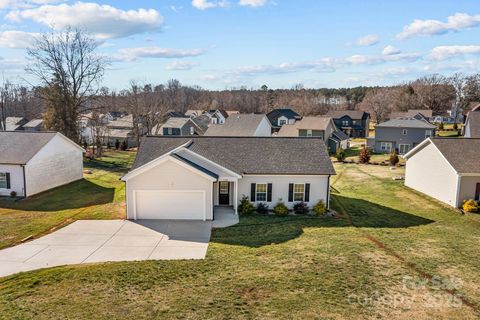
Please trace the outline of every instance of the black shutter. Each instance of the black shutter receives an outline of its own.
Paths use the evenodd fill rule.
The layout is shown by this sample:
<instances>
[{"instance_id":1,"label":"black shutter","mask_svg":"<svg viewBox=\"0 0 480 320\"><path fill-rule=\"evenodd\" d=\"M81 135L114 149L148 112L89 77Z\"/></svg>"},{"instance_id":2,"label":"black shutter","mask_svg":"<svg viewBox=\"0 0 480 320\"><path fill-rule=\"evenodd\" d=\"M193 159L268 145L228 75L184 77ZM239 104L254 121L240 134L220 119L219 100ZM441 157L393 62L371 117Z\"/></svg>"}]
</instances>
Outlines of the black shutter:
<instances>
[{"instance_id":1,"label":"black shutter","mask_svg":"<svg viewBox=\"0 0 480 320\"><path fill-rule=\"evenodd\" d=\"M288 198L288 202L293 202L293 194L294 184L292 183L290 183L289 186Z\"/></svg>"},{"instance_id":2,"label":"black shutter","mask_svg":"<svg viewBox=\"0 0 480 320\"><path fill-rule=\"evenodd\" d=\"M267 188L267 202L271 202L272 200L272 183L268 183Z\"/></svg>"},{"instance_id":3,"label":"black shutter","mask_svg":"<svg viewBox=\"0 0 480 320\"><path fill-rule=\"evenodd\" d=\"M256 190L256 185L255 183L251 183L251 194L250 201L255 202Z\"/></svg>"},{"instance_id":4,"label":"black shutter","mask_svg":"<svg viewBox=\"0 0 480 320\"><path fill-rule=\"evenodd\" d=\"M307 183L305 185L305 192L304 199L305 197L305 202L309 202L310 190L310 185L311 184Z\"/></svg>"},{"instance_id":5,"label":"black shutter","mask_svg":"<svg viewBox=\"0 0 480 320\"><path fill-rule=\"evenodd\" d=\"M168 135L168 128L163 128L163 135L166 135L164 136Z\"/></svg>"},{"instance_id":6,"label":"black shutter","mask_svg":"<svg viewBox=\"0 0 480 320\"><path fill-rule=\"evenodd\" d=\"M10 177L10 173L6 173L6 185L7 189L10 189L11 187Z\"/></svg>"}]
</instances>

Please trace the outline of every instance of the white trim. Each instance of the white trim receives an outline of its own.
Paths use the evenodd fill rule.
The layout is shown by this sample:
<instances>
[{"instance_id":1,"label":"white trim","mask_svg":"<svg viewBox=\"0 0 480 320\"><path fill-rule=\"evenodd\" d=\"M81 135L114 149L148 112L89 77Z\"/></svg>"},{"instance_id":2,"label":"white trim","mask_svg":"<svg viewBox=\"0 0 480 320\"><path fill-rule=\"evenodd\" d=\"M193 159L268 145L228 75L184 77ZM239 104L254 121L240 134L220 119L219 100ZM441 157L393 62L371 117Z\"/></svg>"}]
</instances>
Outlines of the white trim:
<instances>
[{"instance_id":1,"label":"white trim","mask_svg":"<svg viewBox=\"0 0 480 320\"><path fill-rule=\"evenodd\" d=\"M178 190L174 190L168 189L170 190L158 189L135 189L137 190L132 190L133 194L133 204L134 216L134 220L137 220L137 208L136 204L137 194L139 192L154 192L175 193L201 193L203 196L203 221L207 220L206 214L207 216L206 207L206 191L204 190L184 190L182 189ZM161 220L163 219L159 219L157 220Z\"/></svg>"},{"instance_id":2,"label":"white trim","mask_svg":"<svg viewBox=\"0 0 480 320\"><path fill-rule=\"evenodd\" d=\"M185 143L170 151L158 157L151 161L146 163L139 167L129 172L121 178L122 181L126 181L131 178L136 176L141 173L142 173L155 166L156 163L159 162L166 157L170 156L173 153L191 143L192 140L190 140Z\"/></svg>"},{"instance_id":3,"label":"white trim","mask_svg":"<svg viewBox=\"0 0 480 320\"><path fill-rule=\"evenodd\" d=\"M459 175L457 175L457 185L456 187L457 189L455 201L455 207L458 208L459 206L460 195L461 185L461 176Z\"/></svg>"},{"instance_id":4,"label":"white trim","mask_svg":"<svg viewBox=\"0 0 480 320\"><path fill-rule=\"evenodd\" d=\"M410 144L399 144L398 147L399 154L405 154L409 152L410 150ZM402 153L401 148L403 146L407 146L408 149L407 152Z\"/></svg>"},{"instance_id":5,"label":"white trim","mask_svg":"<svg viewBox=\"0 0 480 320\"><path fill-rule=\"evenodd\" d=\"M306 183L293 183L293 187L292 202L304 202L305 200L306 187ZM303 185L303 195L302 200L295 200L295 193L299 194L298 193L300 192L295 192L295 185Z\"/></svg>"},{"instance_id":6,"label":"white trim","mask_svg":"<svg viewBox=\"0 0 480 320\"><path fill-rule=\"evenodd\" d=\"M334 174L304 174L306 175L298 174L244 174L244 177L253 176L260 176L271 177L269 176L278 177L286 177L284 176L293 177L310 177L327 176L336 175Z\"/></svg>"},{"instance_id":7,"label":"white trim","mask_svg":"<svg viewBox=\"0 0 480 320\"><path fill-rule=\"evenodd\" d=\"M424 148L424 146L428 144L429 143L431 143L442 157L448 164L454 172L455 173L458 175L460 174L457 171L451 164L448 160L433 142L431 139L432 138L428 138L415 147L409 152L402 157L406 160L407 160L412 157L415 153Z\"/></svg>"},{"instance_id":8,"label":"white trim","mask_svg":"<svg viewBox=\"0 0 480 320\"><path fill-rule=\"evenodd\" d=\"M238 178L234 183L234 210L236 215L238 215Z\"/></svg>"},{"instance_id":9,"label":"white trim","mask_svg":"<svg viewBox=\"0 0 480 320\"><path fill-rule=\"evenodd\" d=\"M268 183L260 182L261 183L256 182L255 185L255 202L268 202ZM265 200L263 200L259 201L257 196L258 192L257 189L259 184L261 185L265 185ZM262 194L264 193L262 192L261 192Z\"/></svg>"}]
</instances>

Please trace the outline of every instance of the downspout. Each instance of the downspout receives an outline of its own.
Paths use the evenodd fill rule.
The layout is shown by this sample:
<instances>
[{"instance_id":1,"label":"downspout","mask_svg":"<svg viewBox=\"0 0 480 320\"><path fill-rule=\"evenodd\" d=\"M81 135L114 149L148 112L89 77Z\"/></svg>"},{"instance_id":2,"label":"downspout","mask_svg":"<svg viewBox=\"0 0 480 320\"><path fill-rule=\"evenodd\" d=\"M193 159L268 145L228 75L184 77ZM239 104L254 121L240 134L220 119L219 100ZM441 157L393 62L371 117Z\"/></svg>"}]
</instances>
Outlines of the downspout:
<instances>
[{"instance_id":1,"label":"downspout","mask_svg":"<svg viewBox=\"0 0 480 320\"><path fill-rule=\"evenodd\" d=\"M331 175L328 175L327 188L327 209L330 209L330 179Z\"/></svg>"},{"instance_id":2,"label":"downspout","mask_svg":"<svg viewBox=\"0 0 480 320\"><path fill-rule=\"evenodd\" d=\"M25 169L25 165L21 165L23 173L23 181L24 189L23 187L24 193L24 197L26 198L27 196L26 181Z\"/></svg>"},{"instance_id":3,"label":"downspout","mask_svg":"<svg viewBox=\"0 0 480 320\"><path fill-rule=\"evenodd\" d=\"M455 203L455 208L458 208L462 205L460 204L459 203L460 197L461 181L461 176L460 174L456 174L458 175L457 182L457 189Z\"/></svg>"}]
</instances>

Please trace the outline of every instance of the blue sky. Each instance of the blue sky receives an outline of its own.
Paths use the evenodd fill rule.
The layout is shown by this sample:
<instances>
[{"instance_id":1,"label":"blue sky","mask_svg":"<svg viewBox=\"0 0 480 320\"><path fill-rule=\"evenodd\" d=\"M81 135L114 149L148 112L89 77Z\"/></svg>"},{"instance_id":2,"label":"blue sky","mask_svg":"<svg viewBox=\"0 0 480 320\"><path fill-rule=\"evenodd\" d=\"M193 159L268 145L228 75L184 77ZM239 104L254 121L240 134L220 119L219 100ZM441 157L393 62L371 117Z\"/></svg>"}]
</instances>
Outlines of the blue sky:
<instances>
[{"instance_id":1,"label":"blue sky","mask_svg":"<svg viewBox=\"0 0 480 320\"><path fill-rule=\"evenodd\" d=\"M385 85L404 82L429 73L451 74L455 72L472 73L480 71L480 4L476 1L428 1L388 1L258 0L213 0L101 1L21 0L0 0L0 70L4 76L18 82L24 80L35 81L24 74L23 69L26 63L25 49L37 34L69 25L85 28L102 43L99 51L113 61L105 75L104 85L117 89L126 88L130 80L159 83L175 78L186 84L195 84L208 89L220 89L243 86L256 88L264 84L271 88L289 88L296 84L302 84L306 87L347 87L361 85Z\"/></svg>"}]
</instances>

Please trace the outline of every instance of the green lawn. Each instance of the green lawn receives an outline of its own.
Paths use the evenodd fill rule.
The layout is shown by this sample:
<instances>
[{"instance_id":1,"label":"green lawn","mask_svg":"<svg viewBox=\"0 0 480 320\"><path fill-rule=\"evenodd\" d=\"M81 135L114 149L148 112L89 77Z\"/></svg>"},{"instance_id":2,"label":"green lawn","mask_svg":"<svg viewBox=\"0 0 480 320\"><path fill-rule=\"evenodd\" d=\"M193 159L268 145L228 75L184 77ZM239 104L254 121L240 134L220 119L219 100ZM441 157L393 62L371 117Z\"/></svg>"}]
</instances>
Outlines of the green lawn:
<instances>
[{"instance_id":1,"label":"green lawn","mask_svg":"<svg viewBox=\"0 0 480 320\"><path fill-rule=\"evenodd\" d=\"M171 318L204 319L267 319L278 318L291 319L316 318L339 319L367 318L412 319L477 319L480 315L479 261L480 215L463 215L403 186L401 182L392 180L391 176L402 174L402 169L390 171L388 167L343 164L336 166L338 175L332 178L333 207L339 212L335 218L254 216L242 217L239 225L214 231L206 259L198 261L166 261L126 262L58 267L19 274L0 279L0 318L62 319L67 318L128 319L167 319Z\"/></svg>"},{"instance_id":2,"label":"green lawn","mask_svg":"<svg viewBox=\"0 0 480 320\"><path fill-rule=\"evenodd\" d=\"M6 247L17 244L23 239L30 236L37 237L66 225L78 219L112 219L125 218L124 183L118 180L127 169L133 160L135 154L131 152L106 152L104 157L92 161L88 159L85 163L85 169L91 169L93 174L86 174L83 180L36 195L24 200L14 202L10 199L0 199L0 248Z\"/></svg>"},{"instance_id":3,"label":"green lawn","mask_svg":"<svg viewBox=\"0 0 480 320\"><path fill-rule=\"evenodd\" d=\"M351 161L358 162L359 160L359 153L362 148L363 147L359 145L355 145L345 150L345 156L346 154L345 160L347 161ZM388 162L389 160L390 155L387 153L381 153L379 154L375 153L371 153L371 156L370 163L375 163ZM402 164L405 164L405 160L400 157L399 158L400 162L398 163ZM331 158L335 160L335 156Z\"/></svg>"}]
</instances>

